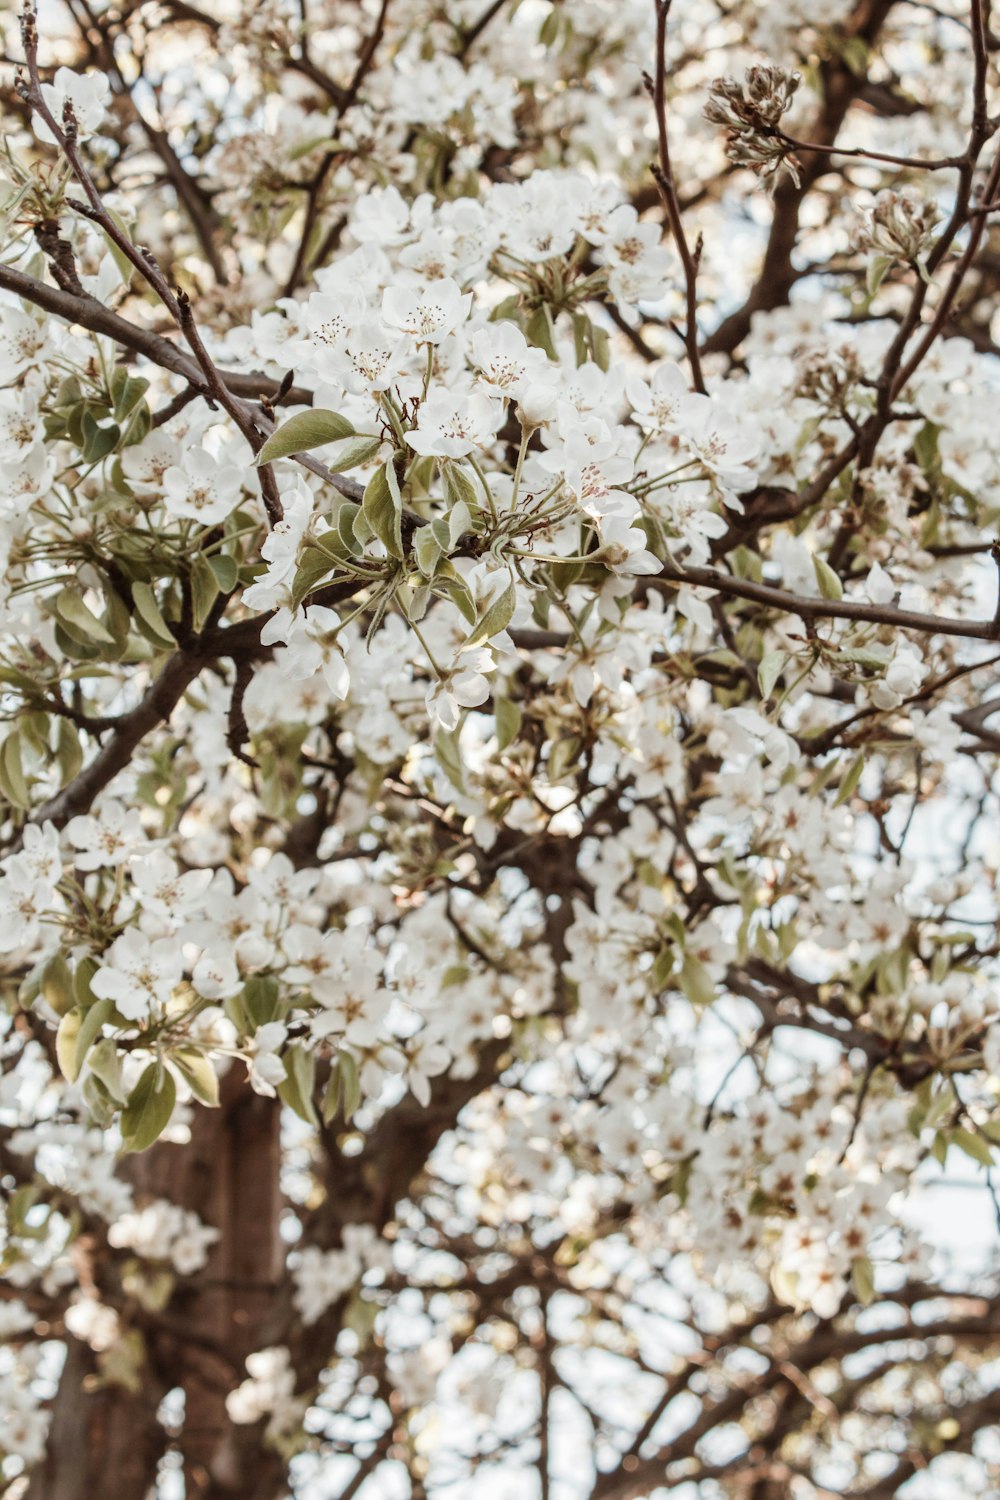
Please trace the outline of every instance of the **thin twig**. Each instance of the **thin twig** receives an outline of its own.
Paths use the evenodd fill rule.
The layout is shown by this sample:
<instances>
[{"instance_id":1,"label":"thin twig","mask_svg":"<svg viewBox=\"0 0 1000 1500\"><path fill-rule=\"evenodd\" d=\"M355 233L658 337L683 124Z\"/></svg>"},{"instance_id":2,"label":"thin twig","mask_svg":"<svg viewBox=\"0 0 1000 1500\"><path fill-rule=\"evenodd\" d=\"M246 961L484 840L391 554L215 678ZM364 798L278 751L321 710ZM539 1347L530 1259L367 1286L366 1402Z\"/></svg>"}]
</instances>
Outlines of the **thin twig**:
<instances>
[{"instance_id":1,"label":"thin twig","mask_svg":"<svg viewBox=\"0 0 1000 1500\"><path fill-rule=\"evenodd\" d=\"M665 209L684 272L686 295L686 322L684 340L695 390L704 394L705 387L698 344L697 311L697 278L701 249L700 237L693 254L687 241L671 162L666 117L666 27L672 0L654 0L656 17L655 74L651 81L646 74L644 80L653 100L658 136L658 162L652 169Z\"/></svg>"}]
</instances>

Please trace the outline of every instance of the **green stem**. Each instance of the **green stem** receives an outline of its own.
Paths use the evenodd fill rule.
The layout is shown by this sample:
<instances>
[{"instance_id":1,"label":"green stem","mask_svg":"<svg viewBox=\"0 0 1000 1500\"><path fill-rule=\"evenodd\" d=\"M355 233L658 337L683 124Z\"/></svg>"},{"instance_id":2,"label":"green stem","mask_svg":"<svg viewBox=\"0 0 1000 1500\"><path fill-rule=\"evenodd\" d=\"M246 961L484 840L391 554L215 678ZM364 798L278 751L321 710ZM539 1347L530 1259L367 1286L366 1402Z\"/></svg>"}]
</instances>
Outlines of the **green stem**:
<instances>
[{"instance_id":1,"label":"green stem","mask_svg":"<svg viewBox=\"0 0 1000 1500\"><path fill-rule=\"evenodd\" d=\"M522 434L513 479L510 507L511 512L516 508L520 487L522 472L531 431L530 429L522 428Z\"/></svg>"},{"instance_id":2,"label":"green stem","mask_svg":"<svg viewBox=\"0 0 1000 1500\"><path fill-rule=\"evenodd\" d=\"M484 472L476 457L470 453L469 461L481 484L490 510L492 520L496 522L498 518L498 512L487 480Z\"/></svg>"},{"instance_id":3,"label":"green stem","mask_svg":"<svg viewBox=\"0 0 1000 1500\"><path fill-rule=\"evenodd\" d=\"M423 649L438 680L442 682L446 681L446 675L437 662L417 624L411 620L407 620L409 625Z\"/></svg>"}]
</instances>

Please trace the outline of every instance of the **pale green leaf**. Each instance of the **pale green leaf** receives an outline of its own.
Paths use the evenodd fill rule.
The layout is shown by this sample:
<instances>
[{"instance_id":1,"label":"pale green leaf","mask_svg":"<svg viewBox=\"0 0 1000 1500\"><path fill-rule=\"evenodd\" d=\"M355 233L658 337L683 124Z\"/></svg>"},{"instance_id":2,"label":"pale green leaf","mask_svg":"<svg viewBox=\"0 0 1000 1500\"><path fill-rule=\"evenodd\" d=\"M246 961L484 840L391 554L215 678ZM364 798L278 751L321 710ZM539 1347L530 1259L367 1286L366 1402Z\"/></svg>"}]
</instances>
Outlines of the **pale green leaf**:
<instances>
[{"instance_id":1,"label":"pale green leaf","mask_svg":"<svg viewBox=\"0 0 1000 1500\"><path fill-rule=\"evenodd\" d=\"M502 751L511 744L519 732L522 721L522 712L519 706L507 698L497 697L494 700L494 714L496 723L498 750Z\"/></svg>"},{"instance_id":2,"label":"pale green leaf","mask_svg":"<svg viewBox=\"0 0 1000 1500\"><path fill-rule=\"evenodd\" d=\"M137 619L143 634L155 645L161 648L175 647L176 642L166 623L151 585L143 581L137 581L132 584L132 594Z\"/></svg>"},{"instance_id":3,"label":"pale green leaf","mask_svg":"<svg viewBox=\"0 0 1000 1500\"><path fill-rule=\"evenodd\" d=\"M377 470L366 486L362 502L362 511L373 533L385 546L390 556L399 559L403 557L401 529L401 500L393 472L391 481L389 475L392 466L390 462Z\"/></svg>"},{"instance_id":4,"label":"pale green leaf","mask_svg":"<svg viewBox=\"0 0 1000 1500\"><path fill-rule=\"evenodd\" d=\"M326 444L354 436L354 429L351 423L335 412L321 409L312 409L297 414L284 423L270 436L256 456L255 462L258 466L285 457L307 451Z\"/></svg>"},{"instance_id":5,"label":"pale green leaf","mask_svg":"<svg viewBox=\"0 0 1000 1500\"><path fill-rule=\"evenodd\" d=\"M813 563L817 581L822 597L828 600L840 600L843 596L843 588L840 578L824 559L814 554Z\"/></svg>"},{"instance_id":6,"label":"pale green leaf","mask_svg":"<svg viewBox=\"0 0 1000 1500\"><path fill-rule=\"evenodd\" d=\"M137 1152L145 1150L155 1143L170 1120L176 1100L176 1085L170 1071L151 1062L143 1071L131 1092L120 1119L120 1126L125 1152Z\"/></svg>"},{"instance_id":7,"label":"pale green leaf","mask_svg":"<svg viewBox=\"0 0 1000 1500\"><path fill-rule=\"evenodd\" d=\"M779 651L773 651L767 653L761 660L758 669L758 681L761 697L765 702L771 698L773 690L787 659L786 653Z\"/></svg>"},{"instance_id":8,"label":"pale green leaf","mask_svg":"<svg viewBox=\"0 0 1000 1500\"><path fill-rule=\"evenodd\" d=\"M466 642L467 647L475 647L491 639L506 629L515 611L517 599L514 583L512 578L507 586L489 605L477 621Z\"/></svg>"}]
</instances>

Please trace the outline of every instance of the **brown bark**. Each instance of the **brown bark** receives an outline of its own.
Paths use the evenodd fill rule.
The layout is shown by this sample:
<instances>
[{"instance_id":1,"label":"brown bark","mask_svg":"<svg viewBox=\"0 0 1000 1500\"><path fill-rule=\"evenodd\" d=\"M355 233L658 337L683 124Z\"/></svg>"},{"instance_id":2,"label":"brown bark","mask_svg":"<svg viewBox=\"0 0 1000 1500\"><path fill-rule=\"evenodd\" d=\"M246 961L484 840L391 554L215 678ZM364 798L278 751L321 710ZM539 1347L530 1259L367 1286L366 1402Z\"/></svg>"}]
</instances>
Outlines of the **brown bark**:
<instances>
[{"instance_id":1,"label":"brown bark","mask_svg":"<svg viewBox=\"0 0 1000 1500\"><path fill-rule=\"evenodd\" d=\"M138 1203L160 1196L192 1211L221 1232L206 1266L195 1276L183 1279L163 1314L142 1309L117 1283L117 1263L96 1255L93 1269L104 1299L118 1308L124 1329L139 1330L146 1346L141 1389L133 1394L119 1385L101 1385L96 1357L87 1346L71 1339L54 1410L45 1463L35 1471L27 1500L91 1500L102 1493L118 1500L146 1500L155 1482L158 1461L172 1439L155 1417L164 1394L182 1388L186 1415L176 1445L182 1452L188 1497L276 1497L284 1487L284 1466L276 1455L261 1452L257 1430L235 1428L226 1414L225 1397L244 1377L245 1356L260 1347L261 1329L273 1305L280 1268L279 1108L248 1089L243 1069L234 1067L222 1081L220 1109L194 1109L189 1146L162 1144L127 1163Z\"/></svg>"},{"instance_id":2,"label":"brown bark","mask_svg":"<svg viewBox=\"0 0 1000 1500\"><path fill-rule=\"evenodd\" d=\"M146 1500L164 1445L164 1432L155 1419L156 1400L152 1381L138 1396L118 1386L100 1386L96 1358L88 1346L70 1338L44 1459L32 1472L26 1500L91 1500L104 1493L118 1500Z\"/></svg>"}]
</instances>

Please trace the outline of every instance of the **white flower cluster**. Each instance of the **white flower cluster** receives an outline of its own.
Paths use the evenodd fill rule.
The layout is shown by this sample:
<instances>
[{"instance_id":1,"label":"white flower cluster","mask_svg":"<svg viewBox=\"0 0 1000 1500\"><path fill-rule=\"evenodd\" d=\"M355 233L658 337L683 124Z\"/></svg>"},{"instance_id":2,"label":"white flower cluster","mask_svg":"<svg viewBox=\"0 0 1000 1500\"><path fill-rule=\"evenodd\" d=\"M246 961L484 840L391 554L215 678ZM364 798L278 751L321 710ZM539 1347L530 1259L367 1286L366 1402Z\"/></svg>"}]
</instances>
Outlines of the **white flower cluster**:
<instances>
[{"instance_id":1,"label":"white flower cluster","mask_svg":"<svg viewBox=\"0 0 1000 1500\"><path fill-rule=\"evenodd\" d=\"M308 1402L294 1395L296 1380L288 1349L282 1345L254 1352L245 1359L249 1377L227 1396L226 1407L232 1421L239 1424L251 1424L267 1417L267 1436L273 1440L291 1433L300 1426Z\"/></svg>"},{"instance_id":2,"label":"white flower cluster","mask_svg":"<svg viewBox=\"0 0 1000 1500\"><path fill-rule=\"evenodd\" d=\"M341 1248L323 1252L315 1246L307 1246L295 1254L292 1270L295 1305L306 1325L314 1323L337 1301L351 1292L367 1272L385 1273L392 1268L391 1249L368 1223L344 1225Z\"/></svg>"},{"instance_id":3,"label":"white flower cluster","mask_svg":"<svg viewBox=\"0 0 1000 1500\"><path fill-rule=\"evenodd\" d=\"M57 833L52 824L48 823L43 827L31 826L25 830L22 851L0 859L0 951L10 953L33 948L40 939L43 921L57 902L56 887L62 873L62 861Z\"/></svg>"},{"instance_id":4,"label":"white flower cluster","mask_svg":"<svg viewBox=\"0 0 1000 1500\"><path fill-rule=\"evenodd\" d=\"M39 1327L88 1343L106 1384L143 1392L146 1349L132 1289L197 1295L222 1233L183 1204L134 1192L116 1150L182 1151L192 1110L240 1107L281 1128L290 1296L282 1344L253 1352L226 1411L280 1452L372 1442L387 1409L389 1464L411 1459L427 1493L464 1482L434 1468L448 1410L511 1434L503 1399L532 1414L552 1341L556 1412L581 1370L632 1361L637 1387L668 1363L645 1358L646 1329L675 1295L698 1337L775 1296L784 1310L777 1338L930 1273L929 1248L907 1224L912 1194L953 1152L986 1169L996 1148L1000 1026L992 677L1000 478L987 280L967 296L948 280L992 210L982 201L938 258L955 171L904 197L885 155L807 174L785 277L755 282L780 247L748 163L783 173L795 116L825 109L804 76L840 79L853 100L836 147L965 155L969 70L951 8L894 7L862 36L846 0L781 6L684 0L667 87L672 173L691 230L685 255L649 174L660 125L642 82L665 9L645 0L366 2L232 1L152 26L132 7L115 82L58 68L39 87L55 122L75 122L85 158L130 186L107 206L189 289L192 311L142 283L61 183L54 131L34 114L5 159L0 350L0 939L5 995L0 1120L17 1188L6 1207L5 1274L20 1298L0 1305L0 1441L16 1485L46 1445ZM369 1154L417 1118L435 1146L390 1203ZM716 1391L767 1345L742 1338L685 1392ZM331 1378L310 1389L292 1354L330 1326ZM190 195L136 152L179 143ZM352 1178L340 1233L312 1205L337 1187ZM862 1441L920 1453L880 1412ZM83 1274L91 1239L123 1277ZM111 23L98 6L88 21L86 56ZM736 169L703 110L712 91ZM845 224L848 183L868 236Z\"/></svg>"},{"instance_id":5,"label":"white flower cluster","mask_svg":"<svg viewBox=\"0 0 1000 1500\"><path fill-rule=\"evenodd\" d=\"M41 1344L27 1343L16 1350L7 1346L0 1355L0 1453L22 1460L27 1467L36 1464L44 1457L46 1441L51 1423L51 1412L43 1407L33 1384L43 1352ZM11 1333L20 1332L20 1327L10 1328L8 1314L4 1319Z\"/></svg>"},{"instance_id":6,"label":"white flower cluster","mask_svg":"<svg viewBox=\"0 0 1000 1500\"><path fill-rule=\"evenodd\" d=\"M209 1258L210 1248L219 1238L219 1230L201 1222L195 1213L159 1198L139 1210L124 1213L109 1227L108 1240L113 1247L130 1249L145 1260L169 1262L181 1276L189 1276L203 1268Z\"/></svg>"}]
</instances>

